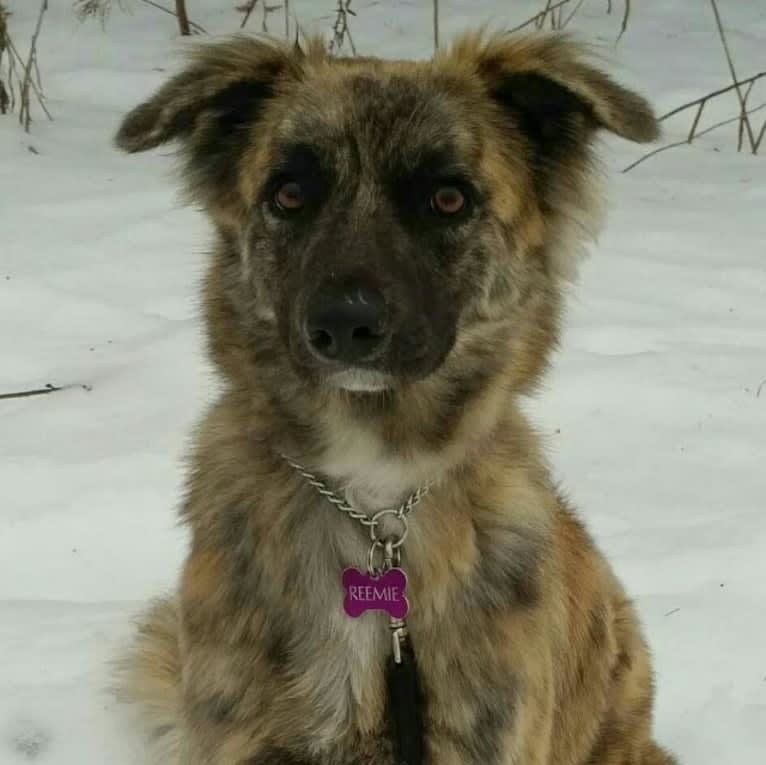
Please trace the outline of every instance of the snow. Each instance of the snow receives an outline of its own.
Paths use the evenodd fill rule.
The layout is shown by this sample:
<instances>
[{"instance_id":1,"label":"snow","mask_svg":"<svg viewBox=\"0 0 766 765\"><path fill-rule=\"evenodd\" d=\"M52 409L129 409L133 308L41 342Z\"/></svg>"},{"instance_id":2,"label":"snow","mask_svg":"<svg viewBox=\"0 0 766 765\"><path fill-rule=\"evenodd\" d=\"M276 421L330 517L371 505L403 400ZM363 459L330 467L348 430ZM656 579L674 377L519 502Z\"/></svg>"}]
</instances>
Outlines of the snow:
<instances>
[{"instance_id":1,"label":"snow","mask_svg":"<svg viewBox=\"0 0 766 765\"><path fill-rule=\"evenodd\" d=\"M138 765L143 757L108 691L108 663L131 631L130 617L148 599L172 587L187 540L174 519L182 483L181 460L195 419L216 388L201 349L195 292L209 242L206 224L195 211L179 206L166 152L124 158L109 143L121 114L148 94L176 63L167 53L181 49L172 18L134 0L101 27L74 21L69 2L51 4L40 41L40 60L54 124L39 115L29 136L8 116L0 125L0 393L56 384L66 389L41 397L0 401L0 764L30 763ZM608 224L573 296L564 346L542 395L528 405L545 435L556 471L638 604L655 654L658 679L657 734L685 763L761 765L766 749L766 355L765 160L736 152L736 124L620 173L643 149L613 139L603 142L610 200ZM634 5L626 37L614 48L619 19L604 14L604 2L586 2L570 28L593 43L621 81L647 92L661 112L729 82L710 8L676 0ZM394 56L426 56L431 48L431 4L402 0L358 1L352 28L359 51ZM740 76L763 69L766 11L764 4L720 0ZM542 7L542 2L442 2L442 38L468 25L512 26ZM213 32L234 31L238 22L231 0L189 2L192 17ZM305 28L329 29L332 4L293 0L292 6ZM10 0L13 33L25 46L38 8L33 0ZM709 104L704 125L737 113L734 96ZM666 140L682 140L692 119L688 113L667 124ZM281 15L269 20L281 32Z\"/></svg>"}]
</instances>

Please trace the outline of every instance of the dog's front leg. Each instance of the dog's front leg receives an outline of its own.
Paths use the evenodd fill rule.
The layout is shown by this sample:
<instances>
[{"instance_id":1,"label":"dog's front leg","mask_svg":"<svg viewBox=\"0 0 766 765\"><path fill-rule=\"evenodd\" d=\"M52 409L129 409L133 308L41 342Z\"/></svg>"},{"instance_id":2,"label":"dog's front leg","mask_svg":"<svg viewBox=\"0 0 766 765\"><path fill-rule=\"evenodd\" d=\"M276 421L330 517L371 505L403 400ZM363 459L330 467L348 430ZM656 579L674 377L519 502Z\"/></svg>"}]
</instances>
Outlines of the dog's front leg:
<instances>
[{"instance_id":1,"label":"dog's front leg","mask_svg":"<svg viewBox=\"0 0 766 765\"><path fill-rule=\"evenodd\" d=\"M521 618L500 617L501 625L495 617L480 625L479 634L496 635L494 640L474 639L460 645L460 652L445 660L446 640L441 640L440 652L423 650L423 660L429 681L429 715L428 730L430 762L441 765L550 765L555 693L550 646L543 640L531 641L530 636L541 631L530 624L535 616L528 614ZM432 671L445 661L449 669Z\"/></svg>"}]
</instances>

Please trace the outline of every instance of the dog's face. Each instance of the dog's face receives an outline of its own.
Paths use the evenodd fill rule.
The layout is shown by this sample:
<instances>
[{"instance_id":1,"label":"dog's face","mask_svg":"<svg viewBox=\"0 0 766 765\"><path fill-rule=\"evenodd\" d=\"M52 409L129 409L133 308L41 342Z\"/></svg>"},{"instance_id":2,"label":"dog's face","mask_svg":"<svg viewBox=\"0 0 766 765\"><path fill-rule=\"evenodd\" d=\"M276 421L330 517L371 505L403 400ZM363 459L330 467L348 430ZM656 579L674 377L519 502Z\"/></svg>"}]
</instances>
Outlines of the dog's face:
<instances>
[{"instance_id":1,"label":"dog's face","mask_svg":"<svg viewBox=\"0 0 766 765\"><path fill-rule=\"evenodd\" d=\"M254 290L263 284L259 301L266 313L274 313L286 348L299 374L347 389L381 389L429 375L442 363L454 345L459 320L480 282L483 196L476 166L476 146L461 140L460 128L451 129L457 108L425 84L393 71L383 77L369 74L364 67L346 64L332 87L333 98L320 98L322 75L300 82L293 94L296 103L271 137L268 169L256 183L255 201L243 248L252 264Z\"/></svg>"},{"instance_id":2,"label":"dog's face","mask_svg":"<svg viewBox=\"0 0 766 765\"><path fill-rule=\"evenodd\" d=\"M262 365L271 365L273 386L300 384L321 389L342 389L366 396L406 389L422 381L441 379L445 396L456 388L472 388L504 369L510 385L521 388L536 380L556 339L561 283L567 267L567 232L587 224L592 209L590 141L600 127L637 141L653 140L657 127L648 104L581 62L580 50L563 40L466 37L431 62L390 62L373 59L331 59L315 41L304 51L256 40L236 40L200 48L190 67L127 117L116 140L123 149L137 152L176 138L182 144L187 188L215 220L224 245L214 281L229 309L226 333L241 333L242 342L219 337L218 349L235 346L239 358L249 347Z\"/></svg>"}]
</instances>

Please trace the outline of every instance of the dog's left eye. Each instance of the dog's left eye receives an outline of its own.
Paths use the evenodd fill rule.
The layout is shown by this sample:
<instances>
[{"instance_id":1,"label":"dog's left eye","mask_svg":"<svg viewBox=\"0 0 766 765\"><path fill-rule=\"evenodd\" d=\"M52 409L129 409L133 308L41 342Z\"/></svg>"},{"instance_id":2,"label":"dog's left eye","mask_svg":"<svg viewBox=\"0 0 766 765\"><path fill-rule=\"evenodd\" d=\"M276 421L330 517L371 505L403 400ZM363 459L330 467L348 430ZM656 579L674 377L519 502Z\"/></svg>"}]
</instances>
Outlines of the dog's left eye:
<instances>
[{"instance_id":1,"label":"dog's left eye","mask_svg":"<svg viewBox=\"0 0 766 765\"><path fill-rule=\"evenodd\" d=\"M445 216L453 216L463 211L466 205L466 199L464 193L456 186L450 185L446 185L438 188L431 197L431 207L435 213Z\"/></svg>"},{"instance_id":2,"label":"dog's left eye","mask_svg":"<svg viewBox=\"0 0 766 765\"><path fill-rule=\"evenodd\" d=\"M284 213L294 213L299 211L305 206L305 195L302 187L297 181L288 181L281 184L276 190L274 194L274 202L279 210Z\"/></svg>"}]
</instances>

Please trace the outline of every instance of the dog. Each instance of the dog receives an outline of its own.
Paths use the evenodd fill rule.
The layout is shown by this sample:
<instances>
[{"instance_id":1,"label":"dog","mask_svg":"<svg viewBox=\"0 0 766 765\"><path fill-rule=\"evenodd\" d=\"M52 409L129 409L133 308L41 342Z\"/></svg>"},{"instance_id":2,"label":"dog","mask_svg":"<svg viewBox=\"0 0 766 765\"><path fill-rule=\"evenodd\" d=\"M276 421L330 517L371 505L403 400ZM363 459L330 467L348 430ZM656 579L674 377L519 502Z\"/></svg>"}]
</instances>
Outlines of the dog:
<instances>
[{"instance_id":1,"label":"dog","mask_svg":"<svg viewBox=\"0 0 766 765\"><path fill-rule=\"evenodd\" d=\"M534 391L557 344L563 298L600 207L593 146L600 130L637 142L652 141L659 131L650 104L597 69L580 46L560 36L528 37L467 33L426 62L331 57L319 39L295 46L257 38L234 38L197 48L185 69L125 117L115 140L120 149L134 153L176 141L184 191L212 220L216 242L203 290L208 349L225 385L196 432L181 516L192 536L175 595L157 601L141 619L133 643L121 665L120 694L136 710L157 762L200 765L672 765L677 761L652 739L653 679L650 658L636 613L612 570L551 478L537 435L519 408L522 397ZM407 619L384 613L394 603L403 605L406 576ZM368 613L348 615L348 600L356 598Z\"/></svg>"}]
</instances>

